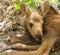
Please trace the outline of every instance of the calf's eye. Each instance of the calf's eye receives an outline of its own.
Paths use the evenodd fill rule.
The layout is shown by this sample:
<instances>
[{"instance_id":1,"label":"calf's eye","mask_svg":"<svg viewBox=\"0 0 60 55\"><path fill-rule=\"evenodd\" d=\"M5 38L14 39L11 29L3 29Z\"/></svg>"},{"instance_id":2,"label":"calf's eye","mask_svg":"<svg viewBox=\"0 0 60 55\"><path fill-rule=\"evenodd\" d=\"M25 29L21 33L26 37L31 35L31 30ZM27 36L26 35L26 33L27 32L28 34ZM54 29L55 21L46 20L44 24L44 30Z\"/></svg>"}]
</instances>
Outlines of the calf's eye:
<instances>
[{"instance_id":1,"label":"calf's eye","mask_svg":"<svg viewBox=\"0 0 60 55\"><path fill-rule=\"evenodd\" d=\"M32 29L33 24L31 23L29 23L29 25Z\"/></svg>"}]
</instances>

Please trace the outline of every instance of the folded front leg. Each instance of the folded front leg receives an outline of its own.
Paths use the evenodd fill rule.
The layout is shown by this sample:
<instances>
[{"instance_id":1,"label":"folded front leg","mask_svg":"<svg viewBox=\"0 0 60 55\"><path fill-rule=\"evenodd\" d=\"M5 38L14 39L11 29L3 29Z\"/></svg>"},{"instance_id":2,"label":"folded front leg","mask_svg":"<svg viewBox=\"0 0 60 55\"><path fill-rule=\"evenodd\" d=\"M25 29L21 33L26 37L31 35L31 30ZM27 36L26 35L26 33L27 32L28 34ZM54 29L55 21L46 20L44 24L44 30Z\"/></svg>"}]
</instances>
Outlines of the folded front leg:
<instances>
[{"instance_id":1,"label":"folded front leg","mask_svg":"<svg viewBox=\"0 0 60 55\"><path fill-rule=\"evenodd\" d=\"M44 35L44 40L43 40L41 45L39 49L37 50L37 54L35 55L48 55L51 49L55 43L58 38L58 36L54 29L50 29L49 27L48 31L49 30L45 36Z\"/></svg>"}]
</instances>

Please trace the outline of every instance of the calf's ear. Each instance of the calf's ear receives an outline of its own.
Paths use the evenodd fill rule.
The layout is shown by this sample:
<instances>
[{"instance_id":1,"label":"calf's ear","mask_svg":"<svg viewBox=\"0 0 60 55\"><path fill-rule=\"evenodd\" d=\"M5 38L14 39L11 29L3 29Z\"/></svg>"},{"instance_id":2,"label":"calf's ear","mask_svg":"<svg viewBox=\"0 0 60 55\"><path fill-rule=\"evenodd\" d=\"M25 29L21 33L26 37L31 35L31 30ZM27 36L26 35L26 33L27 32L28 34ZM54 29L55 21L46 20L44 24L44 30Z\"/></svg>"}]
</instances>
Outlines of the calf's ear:
<instances>
[{"instance_id":1,"label":"calf's ear","mask_svg":"<svg viewBox=\"0 0 60 55\"><path fill-rule=\"evenodd\" d=\"M44 17L48 11L50 6L49 3L49 1L45 0L46 1L42 1L44 2L40 4L37 8L37 10L42 17Z\"/></svg>"},{"instance_id":2,"label":"calf's ear","mask_svg":"<svg viewBox=\"0 0 60 55\"><path fill-rule=\"evenodd\" d=\"M22 1L20 1L20 7L21 5L20 10L24 15L29 15L31 12L31 10L29 6L27 5Z\"/></svg>"}]
</instances>

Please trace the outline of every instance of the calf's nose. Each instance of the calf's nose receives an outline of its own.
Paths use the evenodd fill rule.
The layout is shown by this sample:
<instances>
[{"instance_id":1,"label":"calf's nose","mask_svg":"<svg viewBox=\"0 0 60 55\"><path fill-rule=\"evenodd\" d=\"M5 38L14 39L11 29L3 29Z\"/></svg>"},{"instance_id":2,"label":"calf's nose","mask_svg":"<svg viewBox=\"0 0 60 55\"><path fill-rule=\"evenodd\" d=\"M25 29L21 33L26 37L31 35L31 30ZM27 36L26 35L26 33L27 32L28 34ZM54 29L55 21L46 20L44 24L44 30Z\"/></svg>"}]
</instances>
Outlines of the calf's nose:
<instances>
[{"instance_id":1,"label":"calf's nose","mask_svg":"<svg viewBox=\"0 0 60 55\"><path fill-rule=\"evenodd\" d=\"M35 39L37 42L41 42L42 40L43 35L41 34L37 34L35 35Z\"/></svg>"}]
</instances>

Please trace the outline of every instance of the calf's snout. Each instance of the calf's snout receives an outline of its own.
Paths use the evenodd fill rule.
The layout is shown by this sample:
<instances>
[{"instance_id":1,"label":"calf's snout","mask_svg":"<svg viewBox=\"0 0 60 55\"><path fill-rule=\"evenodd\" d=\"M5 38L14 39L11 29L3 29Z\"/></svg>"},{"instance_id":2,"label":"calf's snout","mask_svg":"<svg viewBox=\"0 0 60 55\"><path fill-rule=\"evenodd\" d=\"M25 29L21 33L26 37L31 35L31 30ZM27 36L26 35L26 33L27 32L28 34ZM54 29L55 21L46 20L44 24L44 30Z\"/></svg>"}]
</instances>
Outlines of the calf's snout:
<instances>
[{"instance_id":1,"label":"calf's snout","mask_svg":"<svg viewBox=\"0 0 60 55\"><path fill-rule=\"evenodd\" d=\"M37 34L35 35L35 39L37 42L41 42L42 40L43 34Z\"/></svg>"}]
</instances>

